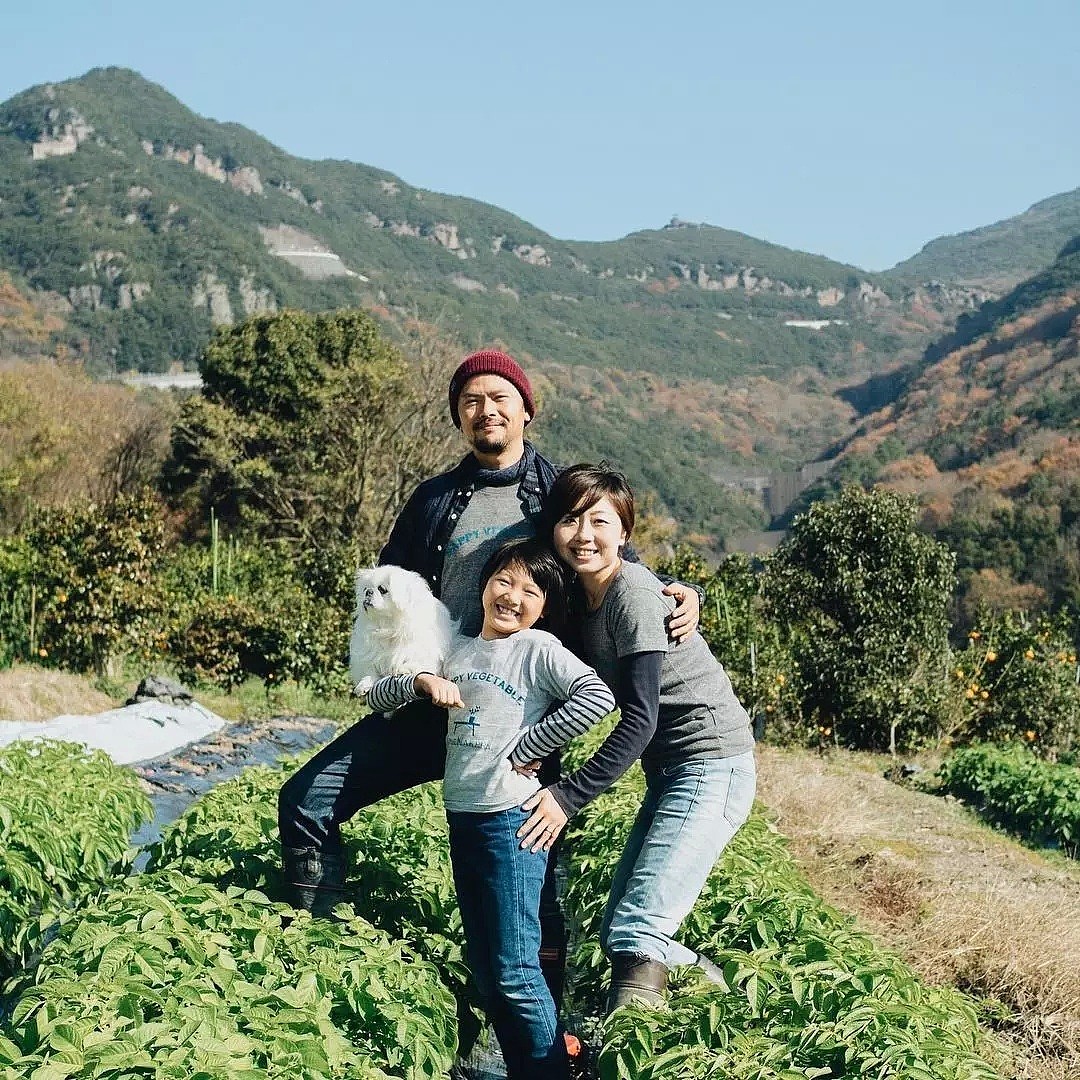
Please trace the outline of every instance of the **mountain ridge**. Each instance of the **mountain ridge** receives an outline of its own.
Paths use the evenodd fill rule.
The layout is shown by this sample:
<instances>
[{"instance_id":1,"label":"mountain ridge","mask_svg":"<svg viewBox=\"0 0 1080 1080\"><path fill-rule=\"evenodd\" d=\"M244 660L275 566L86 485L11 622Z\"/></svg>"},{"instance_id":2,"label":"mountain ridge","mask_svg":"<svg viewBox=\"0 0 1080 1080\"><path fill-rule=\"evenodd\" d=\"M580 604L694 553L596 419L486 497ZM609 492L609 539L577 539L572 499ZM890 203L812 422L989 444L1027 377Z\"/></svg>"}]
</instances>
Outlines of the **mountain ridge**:
<instances>
[{"instance_id":1,"label":"mountain ridge","mask_svg":"<svg viewBox=\"0 0 1080 1080\"><path fill-rule=\"evenodd\" d=\"M798 467L844 435L859 418L857 386L916 362L929 342L991 294L984 289L905 282L711 225L640 230L616 241L563 241L495 206L469 198L425 191L374 165L294 157L243 125L200 118L170 93L127 68L100 68L76 79L30 88L0 106L0 271L66 309L65 327L55 337L97 374L195 364L215 326L286 307L314 310L361 306L378 314L432 321L464 348L500 342L536 369L553 387L548 434L554 456L569 460L580 446L593 451L600 431L609 457L630 461L686 526L713 538L725 535L727 515L744 527L765 512L714 480L721 473ZM725 389L753 385L754 395Z\"/></svg>"},{"instance_id":2,"label":"mountain ridge","mask_svg":"<svg viewBox=\"0 0 1080 1080\"><path fill-rule=\"evenodd\" d=\"M616 241L561 241L514 215L474 200L415 189L389 172L358 163L296 159L238 123L220 124L195 115L165 90L126 69L97 69L82 78L26 90L0 108L3 131L23 142L42 171L96 144L138 159L137 143L152 165L161 160L186 166L250 198L273 199L286 194L300 214L259 212L260 224L271 229L280 224L309 231L329 247L338 242L357 266L356 273L410 270L432 258L401 260L405 245L396 244L396 258L370 232L358 239L354 219L360 213L368 230L427 241L464 264L453 279L457 290L478 293L496 289L519 299L538 284L511 270L493 268L490 256L512 255L526 265L556 271L557 284L572 276L574 291L610 297L617 283L651 284L655 294L684 287L735 298L753 294L782 301L793 317L840 307L858 278L864 287L857 302L888 302L886 279L824 257L797 252L713 225L677 232L642 229ZM156 173L159 182L175 188L180 178ZM34 275L33 266L6 267ZM6 165L14 167L16 154L8 151ZM134 160L128 163L136 173L145 173ZM544 344L555 353L550 333ZM347 218L351 228L339 229ZM182 193L194 194L189 184Z\"/></svg>"},{"instance_id":3,"label":"mountain ridge","mask_svg":"<svg viewBox=\"0 0 1080 1080\"><path fill-rule=\"evenodd\" d=\"M943 278L955 283L987 288L994 291L1005 291L1051 264L1064 244L1080 233L1080 187L1039 201L1021 213L988 225L931 240L917 253L885 272L900 281L922 278Z\"/></svg>"},{"instance_id":4,"label":"mountain ridge","mask_svg":"<svg viewBox=\"0 0 1080 1080\"><path fill-rule=\"evenodd\" d=\"M1080 272L1080 235L1065 245L1055 262L967 319L956 331L928 350L925 363L896 400L866 418L841 450L827 488L845 481L884 485L920 497L925 524L958 552L963 604L971 615L978 603L1080 607Z\"/></svg>"}]
</instances>

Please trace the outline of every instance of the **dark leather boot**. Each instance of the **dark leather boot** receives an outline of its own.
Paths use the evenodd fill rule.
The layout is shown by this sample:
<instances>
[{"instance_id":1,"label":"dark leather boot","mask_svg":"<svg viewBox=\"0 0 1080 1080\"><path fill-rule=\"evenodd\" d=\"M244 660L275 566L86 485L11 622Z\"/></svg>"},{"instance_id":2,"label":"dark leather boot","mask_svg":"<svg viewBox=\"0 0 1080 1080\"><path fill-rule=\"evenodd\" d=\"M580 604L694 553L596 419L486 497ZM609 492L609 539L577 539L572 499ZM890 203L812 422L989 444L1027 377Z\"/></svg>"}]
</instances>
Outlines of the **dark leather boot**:
<instances>
[{"instance_id":1,"label":"dark leather boot","mask_svg":"<svg viewBox=\"0 0 1080 1080\"><path fill-rule=\"evenodd\" d=\"M660 962L632 954L613 954L612 959L612 977L607 1004L607 1014L633 1001L655 1006L663 1004L669 969Z\"/></svg>"},{"instance_id":2,"label":"dark leather boot","mask_svg":"<svg viewBox=\"0 0 1080 1080\"><path fill-rule=\"evenodd\" d=\"M282 846L282 862L288 902L298 909L309 911L313 916L327 916L345 897L345 862L339 855L321 851L314 847L295 848Z\"/></svg>"}]
</instances>

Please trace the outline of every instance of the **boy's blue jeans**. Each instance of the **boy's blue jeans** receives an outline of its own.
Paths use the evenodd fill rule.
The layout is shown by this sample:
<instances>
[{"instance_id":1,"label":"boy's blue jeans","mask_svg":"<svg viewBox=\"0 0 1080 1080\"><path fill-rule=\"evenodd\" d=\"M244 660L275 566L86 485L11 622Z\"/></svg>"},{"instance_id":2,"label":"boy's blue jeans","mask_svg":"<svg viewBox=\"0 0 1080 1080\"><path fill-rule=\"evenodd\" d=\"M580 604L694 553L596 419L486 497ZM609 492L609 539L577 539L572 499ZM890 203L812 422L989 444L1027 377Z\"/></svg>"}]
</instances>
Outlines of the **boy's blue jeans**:
<instances>
[{"instance_id":1,"label":"boy's blue jeans","mask_svg":"<svg viewBox=\"0 0 1080 1080\"><path fill-rule=\"evenodd\" d=\"M729 841L749 816L756 789L756 772L753 751L727 758L695 760L673 765L647 775L647 791L616 870L600 933L601 943L608 955L631 954L655 960L669 967L696 963L698 955L673 938L699 896L708 876Z\"/></svg>"},{"instance_id":2,"label":"boy's blue jeans","mask_svg":"<svg viewBox=\"0 0 1080 1080\"><path fill-rule=\"evenodd\" d=\"M451 859L466 941L467 960L483 1005L498 1038L510 1080L564 1080L568 1070L567 1052L552 996L540 968L540 896L548 866L548 853L522 850L516 831L530 816L518 807L494 813L448 812Z\"/></svg>"}]
</instances>

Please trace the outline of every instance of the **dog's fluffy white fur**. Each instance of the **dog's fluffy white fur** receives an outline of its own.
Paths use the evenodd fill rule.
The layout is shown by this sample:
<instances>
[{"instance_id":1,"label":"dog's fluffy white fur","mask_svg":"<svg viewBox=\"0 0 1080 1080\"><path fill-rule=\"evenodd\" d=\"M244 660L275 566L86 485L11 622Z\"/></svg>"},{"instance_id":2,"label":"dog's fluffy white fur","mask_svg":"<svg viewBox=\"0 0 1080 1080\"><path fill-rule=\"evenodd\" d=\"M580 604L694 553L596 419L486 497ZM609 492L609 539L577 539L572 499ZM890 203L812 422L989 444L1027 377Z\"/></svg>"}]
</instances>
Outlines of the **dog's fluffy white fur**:
<instances>
[{"instance_id":1,"label":"dog's fluffy white fur","mask_svg":"<svg viewBox=\"0 0 1080 1080\"><path fill-rule=\"evenodd\" d=\"M358 571L356 579L356 605L350 643L349 670L356 694L364 697L378 678L391 674L412 674L425 671L441 674L442 664L458 628L445 605L434 596L424 579L416 573L391 564Z\"/></svg>"}]
</instances>

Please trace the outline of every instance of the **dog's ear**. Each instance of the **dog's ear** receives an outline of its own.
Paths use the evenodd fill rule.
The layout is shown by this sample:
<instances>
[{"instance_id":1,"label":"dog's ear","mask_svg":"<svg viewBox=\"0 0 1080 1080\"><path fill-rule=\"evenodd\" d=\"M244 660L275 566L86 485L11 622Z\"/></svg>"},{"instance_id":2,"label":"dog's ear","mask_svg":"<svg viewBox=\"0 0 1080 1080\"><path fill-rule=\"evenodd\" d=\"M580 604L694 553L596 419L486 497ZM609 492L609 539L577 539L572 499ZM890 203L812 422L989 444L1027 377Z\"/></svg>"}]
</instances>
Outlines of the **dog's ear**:
<instances>
[{"instance_id":1,"label":"dog's ear","mask_svg":"<svg viewBox=\"0 0 1080 1080\"><path fill-rule=\"evenodd\" d=\"M432 594L426 582L418 573L404 571L394 575L391 587L394 600L398 607L407 612L422 612L426 611L431 602Z\"/></svg>"}]
</instances>

